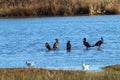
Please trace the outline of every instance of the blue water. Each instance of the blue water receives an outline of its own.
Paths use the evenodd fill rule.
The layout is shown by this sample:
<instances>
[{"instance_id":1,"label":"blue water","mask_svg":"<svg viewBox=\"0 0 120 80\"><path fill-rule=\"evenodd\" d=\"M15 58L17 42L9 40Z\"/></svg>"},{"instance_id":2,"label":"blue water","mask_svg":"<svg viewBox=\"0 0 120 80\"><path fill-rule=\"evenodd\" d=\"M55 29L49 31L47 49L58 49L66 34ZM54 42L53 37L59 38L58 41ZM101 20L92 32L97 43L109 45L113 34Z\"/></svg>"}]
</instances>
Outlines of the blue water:
<instances>
[{"instance_id":1,"label":"blue water","mask_svg":"<svg viewBox=\"0 0 120 80\"><path fill-rule=\"evenodd\" d=\"M100 68L108 65L119 64L120 64L120 16L78 16L74 17L57 17L37 18L30 18L10 19L0 19L0 68L25 68L27 67L25 63L27 61L32 61L36 62L35 68L39 68L58 69L67 69L80 70L82 69L82 65L83 63L91 65L90 66L90 70L100 70ZM88 42L92 44L93 45L94 44L102 37L104 38L104 42L101 47L102 47L102 50L100 51L97 50L97 47L94 47L89 50L86 50L85 46L83 44L82 40L85 36L86 37ZM51 46L54 43L56 38L58 38L60 43L59 46L59 50L55 51L46 51L45 44L45 42L48 42ZM70 40L72 45L72 49L69 53L65 50L66 48L66 44L68 40Z\"/></svg>"}]
</instances>

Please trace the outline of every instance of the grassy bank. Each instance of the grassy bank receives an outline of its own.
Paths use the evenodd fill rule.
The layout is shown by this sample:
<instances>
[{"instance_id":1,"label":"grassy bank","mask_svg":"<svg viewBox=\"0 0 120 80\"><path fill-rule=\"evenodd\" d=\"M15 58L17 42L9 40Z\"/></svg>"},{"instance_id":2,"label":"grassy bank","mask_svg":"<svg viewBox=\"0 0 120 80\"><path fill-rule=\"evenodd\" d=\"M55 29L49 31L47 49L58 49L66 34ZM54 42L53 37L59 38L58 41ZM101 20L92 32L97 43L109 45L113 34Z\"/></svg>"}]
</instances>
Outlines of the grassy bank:
<instances>
[{"instance_id":1,"label":"grassy bank","mask_svg":"<svg viewBox=\"0 0 120 80\"><path fill-rule=\"evenodd\" d=\"M104 68L105 70L101 72L86 72L80 71L64 70L50 70L44 69L24 68L4 69L0 69L0 80L119 80L120 78L120 65L115 65L113 66L108 66Z\"/></svg>"},{"instance_id":2,"label":"grassy bank","mask_svg":"<svg viewBox=\"0 0 120 80\"><path fill-rule=\"evenodd\" d=\"M95 15L112 14L120 14L120 7L119 0L0 0L0 17L28 17L45 16L66 16L83 15Z\"/></svg>"}]
</instances>

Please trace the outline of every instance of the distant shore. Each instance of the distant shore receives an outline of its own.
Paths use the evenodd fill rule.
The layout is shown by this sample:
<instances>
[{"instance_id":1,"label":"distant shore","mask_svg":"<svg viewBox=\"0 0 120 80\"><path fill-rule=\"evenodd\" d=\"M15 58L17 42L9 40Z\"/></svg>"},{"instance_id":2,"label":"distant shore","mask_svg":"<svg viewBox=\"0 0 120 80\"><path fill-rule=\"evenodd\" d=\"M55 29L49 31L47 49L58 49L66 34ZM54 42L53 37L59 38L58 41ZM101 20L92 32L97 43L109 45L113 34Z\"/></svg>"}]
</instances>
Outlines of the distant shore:
<instances>
[{"instance_id":1,"label":"distant shore","mask_svg":"<svg viewBox=\"0 0 120 80\"><path fill-rule=\"evenodd\" d=\"M113 15L120 14L120 5L118 0L6 0L8 1L4 0L1 0L0 3L0 18L16 18L33 17L40 17L57 16L75 16L88 15L92 16L90 15Z\"/></svg>"}]
</instances>

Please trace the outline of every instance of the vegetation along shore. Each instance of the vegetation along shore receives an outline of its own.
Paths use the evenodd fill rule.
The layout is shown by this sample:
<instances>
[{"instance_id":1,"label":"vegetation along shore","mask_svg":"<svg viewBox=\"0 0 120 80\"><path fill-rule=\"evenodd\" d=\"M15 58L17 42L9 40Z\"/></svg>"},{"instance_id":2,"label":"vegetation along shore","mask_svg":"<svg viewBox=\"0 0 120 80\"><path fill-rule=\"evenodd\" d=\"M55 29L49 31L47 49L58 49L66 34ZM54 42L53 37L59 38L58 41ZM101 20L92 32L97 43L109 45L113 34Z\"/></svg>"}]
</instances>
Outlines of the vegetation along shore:
<instances>
[{"instance_id":1,"label":"vegetation along shore","mask_svg":"<svg viewBox=\"0 0 120 80\"><path fill-rule=\"evenodd\" d=\"M34 17L51 16L69 16L86 15L109 15L120 14L120 0L0 0L0 17Z\"/></svg>"},{"instance_id":2,"label":"vegetation along shore","mask_svg":"<svg viewBox=\"0 0 120 80\"><path fill-rule=\"evenodd\" d=\"M0 71L0 80L120 80L120 65L111 65L113 66L108 66L102 69L104 69L104 70L100 72L88 72L82 71L66 70L50 70L46 69L32 68L6 68L8 69L1 68Z\"/></svg>"}]
</instances>

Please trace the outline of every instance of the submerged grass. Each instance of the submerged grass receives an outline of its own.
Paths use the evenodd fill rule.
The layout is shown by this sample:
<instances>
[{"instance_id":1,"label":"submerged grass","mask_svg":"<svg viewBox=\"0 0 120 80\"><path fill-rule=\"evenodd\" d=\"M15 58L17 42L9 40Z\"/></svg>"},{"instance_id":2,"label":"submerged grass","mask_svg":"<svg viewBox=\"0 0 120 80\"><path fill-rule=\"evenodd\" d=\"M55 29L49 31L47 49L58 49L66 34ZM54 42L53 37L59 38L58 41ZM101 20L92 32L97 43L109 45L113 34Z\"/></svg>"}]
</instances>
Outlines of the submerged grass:
<instances>
[{"instance_id":1,"label":"submerged grass","mask_svg":"<svg viewBox=\"0 0 120 80\"><path fill-rule=\"evenodd\" d=\"M50 70L46 69L30 68L14 68L0 69L0 80L120 80L120 65L116 65L112 66L108 66L104 68L104 71L98 72L87 72L81 71L65 70Z\"/></svg>"}]
</instances>

